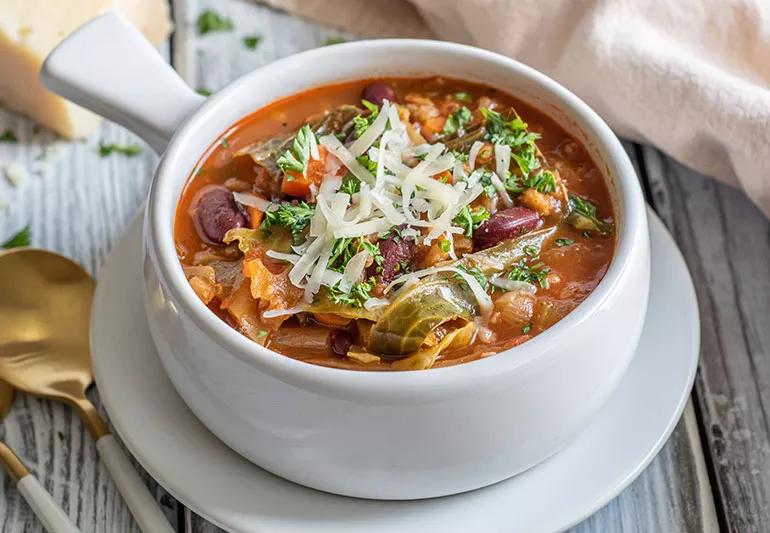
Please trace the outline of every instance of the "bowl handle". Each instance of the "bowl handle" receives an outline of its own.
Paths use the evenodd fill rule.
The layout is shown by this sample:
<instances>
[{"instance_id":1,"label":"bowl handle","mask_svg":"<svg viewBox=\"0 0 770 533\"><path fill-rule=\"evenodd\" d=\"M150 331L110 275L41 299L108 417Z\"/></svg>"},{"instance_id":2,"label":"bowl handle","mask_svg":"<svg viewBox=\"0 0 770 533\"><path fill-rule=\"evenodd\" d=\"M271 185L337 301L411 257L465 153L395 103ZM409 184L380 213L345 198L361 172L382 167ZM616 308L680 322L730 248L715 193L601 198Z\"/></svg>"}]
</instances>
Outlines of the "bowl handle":
<instances>
[{"instance_id":1,"label":"bowl handle","mask_svg":"<svg viewBox=\"0 0 770 533\"><path fill-rule=\"evenodd\" d=\"M83 25L65 39L48 55L41 69L41 79L47 88L67 99L131 130L141 137L161 154L178 127L205 99L189 88L137 29L122 17L114 12L108 12Z\"/></svg>"}]
</instances>

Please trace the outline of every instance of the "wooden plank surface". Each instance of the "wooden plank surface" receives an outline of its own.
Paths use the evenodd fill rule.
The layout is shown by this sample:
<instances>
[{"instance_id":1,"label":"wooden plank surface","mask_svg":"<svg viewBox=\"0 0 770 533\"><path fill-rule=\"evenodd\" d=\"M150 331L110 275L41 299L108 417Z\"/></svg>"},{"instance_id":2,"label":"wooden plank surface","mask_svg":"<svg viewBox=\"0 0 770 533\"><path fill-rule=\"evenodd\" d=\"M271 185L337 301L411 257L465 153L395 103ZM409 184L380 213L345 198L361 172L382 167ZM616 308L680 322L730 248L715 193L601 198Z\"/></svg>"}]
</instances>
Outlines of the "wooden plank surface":
<instances>
[{"instance_id":1,"label":"wooden plank surface","mask_svg":"<svg viewBox=\"0 0 770 533\"><path fill-rule=\"evenodd\" d=\"M717 531L717 518L729 531L770 531L770 438L768 413L770 397L770 225L740 193L718 185L679 166L652 149L631 147L631 154L645 176L655 206L674 233L688 261L697 286L703 326L703 363L698 377L695 407L690 405L671 439L641 477L607 506L573 530L578 532ZM0 210L0 239L26 224L31 226L34 244L66 253L96 273L113 244L144 197L156 158L147 151L135 158L97 156L98 141L138 142L135 137L115 125L106 124L85 143L64 143L12 113L0 111L0 133L9 126L22 141L15 145L0 143L0 166L19 161L28 171L27 183L17 189L0 179L0 196L10 204L7 210ZM172 50L175 66L194 87L216 90L242 73L280 57L323 44L328 37L349 36L242 0L181 0L175 3L177 31ZM23 457L83 531L138 531L77 419L64 407L20 396L3 425L3 437ZM0 521L4 532L43 531L6 476L0 494ZM208 6L234 19L236 31L197 37L193 25L198 14ZM156 491L179 531L210 532L218 530L188 511L183 513L161 489ZM262 41L256 50L247 50L240 41L244 35L261 34ZM715 481L718 508L715 514L708 472ZM707 446L702 449L696 412L700 415Z\"/></svg>"},{"instance_id":2,"label":"wooden plank surface","mask_svg":"<svg viewBox=\"0 0 770 533\"><path fill-rule=\"evenodd\" d=\"M19 139L19 143L0 143L0 167L15 163L25 169L25 184L13 188L6 179L0 177L0 193L9 206L0 211L0 241L24 226L30 226L33 245L58 251L78 261L93 273L97 273L115 239L119 237L144 197L157 159L146 147L141 155L131 158L118 155L102 158L98 154L98 142L140 143L136 137L115 125L106 123L86 142L64 142L12 112L0 110L0 133L10 128ZM116 532L137 532L129 512L103 465L99 461L94 444L80 422L70 409L60 405L19 394L9 415L2 424L4 438L83 531ZM0 498L0 522L4 532L37 532L43 530L7 476L3 476ZM176 522L176 503L166 496L162 499L170 518ZM91 397L98 403L98 396L92 391ZM159 498L166 493L157 491Z\"/></svg>"},{"instance_id":3,"label":"wooden plank surface","mask_svg":"<svg viewBox=\"0 0 770 533\"><path fill-rule=\"evenodd\" d=\"M10 129L18 139L18 143L0 143L0 202L8 205L0 208L0 242L21 228L29 226L33 246L54 250L74 259L96 276L114 241L120 237L146 195L157 157L141 140L121 127L106 122L85 141L67 142L15 113L0 108L0 133ZM93 441L71 409L62 405L17 394L12 410L2 424L1 436L84 532L138 532L132 516L104 466L100 463ZM44 531L8 477L4 475L0 492L0 531L18 533ZM176 502L138 467L174 526L181 527L178 518L182 514ZM142 153L134 157L116 155L99 157L99 142L141 145ZM4 176L8 164L23 168L24 183L15 187ZM96 390L90 389L89 395L105 417ZM168 49L161 52L168 57Z\"/></svg>"},{"instance_id":4,"label":"wooden plank surface","mask_svg":"<svg viewBox=\"0 0 770 533\"><path fill-rule=\"evenodd\" d=\"M699 300L702 332L701 364L696 381L696 403L701 419L709 463L713 475L723 529L737 533L770 531L770 223L740 192L705 178L663 156L654 149L644 148L643 161L649 173L653 202L677 240L693 276Z\"/></svg>"}]
</instances>

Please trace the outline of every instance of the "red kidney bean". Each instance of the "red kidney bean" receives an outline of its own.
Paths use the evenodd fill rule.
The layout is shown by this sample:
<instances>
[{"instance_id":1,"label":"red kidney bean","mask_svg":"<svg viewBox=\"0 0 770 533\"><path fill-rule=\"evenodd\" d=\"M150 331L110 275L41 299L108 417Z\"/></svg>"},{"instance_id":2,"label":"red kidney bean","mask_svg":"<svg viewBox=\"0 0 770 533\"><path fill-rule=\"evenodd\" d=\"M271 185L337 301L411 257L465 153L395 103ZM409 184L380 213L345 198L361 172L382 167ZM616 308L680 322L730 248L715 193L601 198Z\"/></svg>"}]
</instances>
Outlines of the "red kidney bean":
<instances>
[{"instance_id":1,"label":"red kidney bean","mask_svg":"<svg viewBox=\"0 0 770 533\"><path fill-rule=\"evenodd\" d=\"M402 267L405 262L409 263L413 257L414 251L414 240L411 238L403 238L391 235L387 238L378 242L379 248L383 259L380 271L377 264L372 264L367 271L367 276L374 276L379 278L382 282L389 283L394 279L405 273Z\"/></svg>"},{"instance_id":2,"label":"red kidney bean","mask_svg":"<svg viewBox=\"0 0 770 533\"><path fill-rule=\"evenodd\" d=\"M203 241L213 245L222 245L225 234L231 229L247 226L247 217L240 209L234 200L232 192L223 186L206 186L198 192L193 202L192 215L196 230Z\"/></svg>"},{"instance_id":3,"label":"red kidney bean","mask_svg":"<svg viewBox=\"0 0 770 533\"><path fill-rule=\"evenodd\" d=\"M330 345L331 349L334 354L342 357L346 356L352 344L350 333L344 330L338 330L333 330L330 335Z\"/></svg>"},{"instance_id":4,"label":"red kidney bean","mask_svg":"<svg viewBox=\"0 0 770 533\"><path fill-rule=\"evenodd\" d=\"M362 98L376 105L381 105L386 98L388 101L393 102L395 98L395 90L389 85L379 82L374 82L365 87L362 92Z\"/></svg>"},{"instance_id":5,"label":"red kidney bean","mask_svg":"<svg viewBox=\"0 0 770 533\"><path fill-rule=\"evenodd\" d=\"M534 230L542 225L542 221L536 212L523 207L514 207L499 211L482 224L473 234L474 248L479 249L488 248L504 240L517 237Z\"/></svg>"}]
</instances>

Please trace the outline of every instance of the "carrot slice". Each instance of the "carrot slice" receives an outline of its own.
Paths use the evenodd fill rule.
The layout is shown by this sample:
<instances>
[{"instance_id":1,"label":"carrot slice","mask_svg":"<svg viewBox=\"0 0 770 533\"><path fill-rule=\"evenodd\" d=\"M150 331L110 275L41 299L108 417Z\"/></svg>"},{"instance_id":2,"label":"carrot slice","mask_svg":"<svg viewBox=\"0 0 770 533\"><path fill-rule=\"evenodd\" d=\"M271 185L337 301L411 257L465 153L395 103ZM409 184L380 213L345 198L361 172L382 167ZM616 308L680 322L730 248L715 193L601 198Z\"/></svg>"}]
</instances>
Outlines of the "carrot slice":
<instances>
[{"instance_id":1,"label":"carrot slice","mask_svg":"<svg viewBox=\"0 0 770 533\"><path fill-rule=\"evenodd\" d=\"M425 120L421 127L421 132L423 136L429 139L443 130L447 118L439 116Z\"/></svg>"},{"instance_id":2,"label":"carrot slice","mask_svg":"<svg viewBox=\"0 0 770 533\"><path fill-rule=\"evenodd\" d=\"M319 146L319 159L312 159L308 162L307 169L304 175L295 171L286 171L281 186L281 191L285 194L296 197L305 197L309 195L311 184L320 185L325 173L327 150L323 147Z\"/></svg>"},{"instance_id":3,"label":"carrot slice","mask_svg":"<svg viewBox=\"0 0 770 533\"><path fill-rule=\"evenodd\" d=\"M258 228L263 220L264 212L255 207L249 206L248 205L246 209L249 221L249 228L254 229Z\"/></svg>"}]
</instances>

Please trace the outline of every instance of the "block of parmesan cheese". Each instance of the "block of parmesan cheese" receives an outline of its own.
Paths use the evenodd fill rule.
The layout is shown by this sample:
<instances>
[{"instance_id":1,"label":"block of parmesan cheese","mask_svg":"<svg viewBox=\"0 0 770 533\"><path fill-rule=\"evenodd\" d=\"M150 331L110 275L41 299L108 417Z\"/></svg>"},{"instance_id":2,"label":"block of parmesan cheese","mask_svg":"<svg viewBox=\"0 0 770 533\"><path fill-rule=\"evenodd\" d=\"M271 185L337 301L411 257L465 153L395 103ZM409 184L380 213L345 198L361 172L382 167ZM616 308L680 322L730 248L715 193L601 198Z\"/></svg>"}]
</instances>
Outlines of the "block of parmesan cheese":
<instances>
[{"instance_id":1,"label":"block of parmesan cheese","mask_svg":"<svg viewBox=\"0 0 770 533\"><path fill-rule=\"evenodd\" d=\"M0 0L0 105L26 115L66 138L78 138L86 136L97 127L99 117L63 99L44 88L39 78L39 71L46 56L63 38L84 23L103 12L112 9L121 13L137 26L150 41L157 45L166 38L171 28L167 0Z\"/></svg>"}]
</instances>

